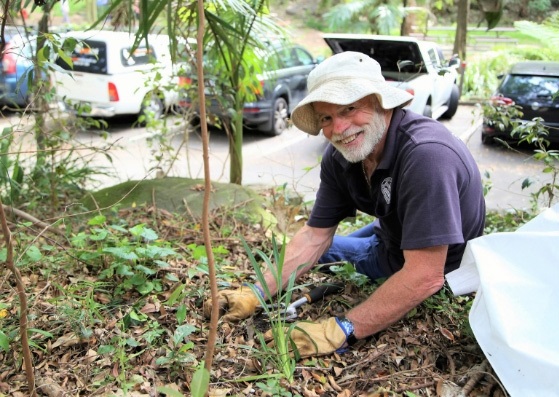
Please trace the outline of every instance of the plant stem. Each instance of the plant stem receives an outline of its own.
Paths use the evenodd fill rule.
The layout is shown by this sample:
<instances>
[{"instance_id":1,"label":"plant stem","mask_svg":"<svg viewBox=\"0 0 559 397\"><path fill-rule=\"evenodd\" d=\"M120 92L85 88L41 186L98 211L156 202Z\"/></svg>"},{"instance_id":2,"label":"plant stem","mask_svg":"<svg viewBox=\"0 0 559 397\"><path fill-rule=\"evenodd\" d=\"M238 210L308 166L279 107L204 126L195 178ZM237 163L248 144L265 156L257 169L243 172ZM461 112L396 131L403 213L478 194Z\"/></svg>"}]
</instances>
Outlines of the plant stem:
<instances>
[{"instance_id":1,"label":"plant stem","mask_svg":"<svg viewBox=\"0 0 559 397\"><path fill-rule=\"evenodd\" d=\"M15 277L17 290L20 302L20 335L26 375L30 394L31 397L36 397L35 382L31 353L29 346L27 324L27 318L28 308L24 285L21 278L21 275L14 263L13 256L13 242L11 233L8 227L3 205L0 199L0 221L7 249L6 265L11 270Z\"/></svg>"},{"instance_id":2,"label":"plant stem","mask_svg":"<svg viewBox=\"0 0 559 397\"><path fill-rule=\"evenodd\" d=\"M211 243L211 237L209 233L209 199L211 192L211 179L209 167L209 147L208 130L206 121L205 98L205 91L204 84L199 84L198 91L200 102L200 114L203 148L204 178L205 182L202 221L205 248L208 261L208 266L211 292L212 302L218 302L217 291L217 285L214 258ZM219 305L213 304L212 309L208 339L206 350L205 367L210 373L212 365L216 339L217 339L217 327L219 312ZM203 43L204 27L204 13L203 0L197 0L199 24L197 35L197 39L198 43ZM203 66L203 45L198 45L196 51L198 82L204 82Z\"/></svg>"}]
</instances>

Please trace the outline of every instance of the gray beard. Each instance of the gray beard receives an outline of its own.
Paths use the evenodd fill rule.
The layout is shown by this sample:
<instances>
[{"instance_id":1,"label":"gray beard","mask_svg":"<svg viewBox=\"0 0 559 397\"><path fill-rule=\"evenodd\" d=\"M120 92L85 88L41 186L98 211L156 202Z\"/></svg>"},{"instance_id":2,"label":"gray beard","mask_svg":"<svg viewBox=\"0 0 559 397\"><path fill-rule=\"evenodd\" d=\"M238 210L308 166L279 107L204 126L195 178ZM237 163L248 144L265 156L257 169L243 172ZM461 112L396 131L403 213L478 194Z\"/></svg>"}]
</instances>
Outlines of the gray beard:
<instances>
[{"instance_id":1,"label":"gray beard","mask_svg":"<svg viewBox=\"0 0 559 397\"><path fill-rule=\"evenodd\" d=\"M332 142L333 146L343 155L346 160L352 163L357 163L362 161L367 158L368 155L372 153L382 138L386 129L386 123L384 118L380 114L376 117L368 124L359 127L359 130L363 130L364 138L363 144L360 147L349 150L344 145L339 142ZM351 129L355 131L355 128Z\"/></svg>"}]
</instances>

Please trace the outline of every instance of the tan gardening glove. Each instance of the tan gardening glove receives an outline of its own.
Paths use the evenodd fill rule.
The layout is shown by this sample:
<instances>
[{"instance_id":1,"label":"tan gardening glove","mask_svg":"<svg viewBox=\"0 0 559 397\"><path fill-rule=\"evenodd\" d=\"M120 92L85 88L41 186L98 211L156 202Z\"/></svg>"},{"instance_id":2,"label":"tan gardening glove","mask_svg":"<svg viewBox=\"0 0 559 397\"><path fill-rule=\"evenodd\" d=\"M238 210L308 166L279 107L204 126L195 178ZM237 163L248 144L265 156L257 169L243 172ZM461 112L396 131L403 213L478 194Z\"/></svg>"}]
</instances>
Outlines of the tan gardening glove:
<instances>
[{"instance_id":1,"label":"tan gardening glove","mask_svg":"<svg viewBox=\"0 0 559 397\"><path fill-rule=\"evenodd\" d=\"M345 347L347 338L346 334L339 324L336 317L332 317L322 322L298 322L292 330L290 336L290 340L297 346L298 355L290 349L292 356L300 358L330 354ZM265 340L269 341L268 346L273 348L274 344L272 330L268 330L264 335ZM285 328L286 334L290 328Z\"/></svg>"},{"instance_id":2,"label":"tan gardening glove","mask_svg":"<svg viewBox=\"0 0 559 397\"><path fill-rule=\"evenodd\" d=\"M223 290L218 292L218 298L219 314L222 319L226 321L233 322L244 319L254 314L256 308L259 304L259 301L257 297L250 287L245 285L238 289L232 290ZM206 318L210 318L212 309L212 300L210 299L204 303L204 314Z\"/></svg>"}]
</instances>

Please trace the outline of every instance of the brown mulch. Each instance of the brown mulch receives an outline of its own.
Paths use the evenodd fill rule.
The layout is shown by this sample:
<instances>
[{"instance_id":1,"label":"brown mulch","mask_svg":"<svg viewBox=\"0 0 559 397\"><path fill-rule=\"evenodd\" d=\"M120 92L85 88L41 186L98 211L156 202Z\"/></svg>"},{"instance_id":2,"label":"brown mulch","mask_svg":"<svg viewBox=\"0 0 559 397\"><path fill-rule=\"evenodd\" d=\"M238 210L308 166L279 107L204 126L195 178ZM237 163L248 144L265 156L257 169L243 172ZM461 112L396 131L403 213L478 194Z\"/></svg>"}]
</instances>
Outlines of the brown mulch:
<instances>
[{"instance_id":1,"label":"brown mulch","mask_svg":"<svg viewBox=\"0 0 559 397\"><path fill-rule=\"evenodd\" d=\"M52 262L48 254L21 269L29 300L29 325L38 396L107 396L111 395L152 396L163 395L161 387L173 389L180 395L189 395L193 374L205 358L209 321L202 316L203 301L209 296L209 281L201 259L194 258L192 248L204 245L200 225L154 208L120 210L117 217L130 225L145 223L184 256L155 276L162 280L161 290L143 296L136 292L114 293L120 277L101 283L97 278L99 270L88 265L87 259L68 256L66 262ZM267 366L258 341L258 333L268 327L265 318L261 313L236 325L220 321L210 382L210 396L396 396L506 396L464 320L468 303L473 297L453 298L445 288L436 297L421 305L392 327L358 343L345 353L298 361L293 382L262 377L275 372L274 368ZM253 249L271 253L270 232L256 225L247 225L227 215L216 213L212 215L212 246L225 248L228 252L217 256L219 287L237 286L246 281L252 281L254 274L239 236L243 237ZM9 352L0 348L0 395L21 396L29 395L17 332L19 305L11 274L3 269L0 282L0 328L11 340ZM324 301L303 306L298 313L301 320L315 320L343 313L366 298L376 286L347 282L343 293L327 297ZM316 271L305 276L297 283L303 286L295 295L308 290L309 285L340 280L339 276ZM39 243L55 251L69 250L67 241L47 232L39 237ZM21 224L12 223L14 238L20 238ZM177 337L177 329L191 329L182 337ZM37 242L19 240L20 248ZM169 299L175 299L179 288L180 298L168 305Z\"/></svg>"}]
</instances>

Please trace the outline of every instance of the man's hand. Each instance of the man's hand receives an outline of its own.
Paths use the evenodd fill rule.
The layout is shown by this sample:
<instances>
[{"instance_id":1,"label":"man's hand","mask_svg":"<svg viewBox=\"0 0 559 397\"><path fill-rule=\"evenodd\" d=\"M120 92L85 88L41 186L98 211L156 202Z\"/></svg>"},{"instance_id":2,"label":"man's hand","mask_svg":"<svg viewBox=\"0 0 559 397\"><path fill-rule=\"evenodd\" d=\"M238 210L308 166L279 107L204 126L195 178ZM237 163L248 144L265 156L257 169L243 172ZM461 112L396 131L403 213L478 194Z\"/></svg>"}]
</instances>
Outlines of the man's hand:
<instances>
[{"instance_id":1,"label":"man's hand","mask_svg":"<svg viewBox=\"0 0 559 397\"><path fill-rule=\"evenodd\" d=\"M239 289L233 290L223 290L218 292L218 299L219 313L223 320L232 322L241 320L250 316L254 313L259 303L258 298L249 286L243 286ZM204 304L204 313L206 318L210 318L212 309L212 300L210 299Z\"/></svg>"},{"instance_id":2,"label":"man's hand","mask_svg":"<svg viewBox=\"0 0 559 397\"><path fill-rule=\"evenodd\" d=\"M322 322L297 322L290 335L290 339L296 346L300 358L312 356L326 355L335 352L346 345L347 337L344 331L341 327L336 317L332 317ZM269 341L268 346L273 347L274 345L272 329L264 334L265 341ZM286 328L284 333L288 333L288 328ZM292 351L293 356L297 355Z\"/></svg>"}]
</instances>

